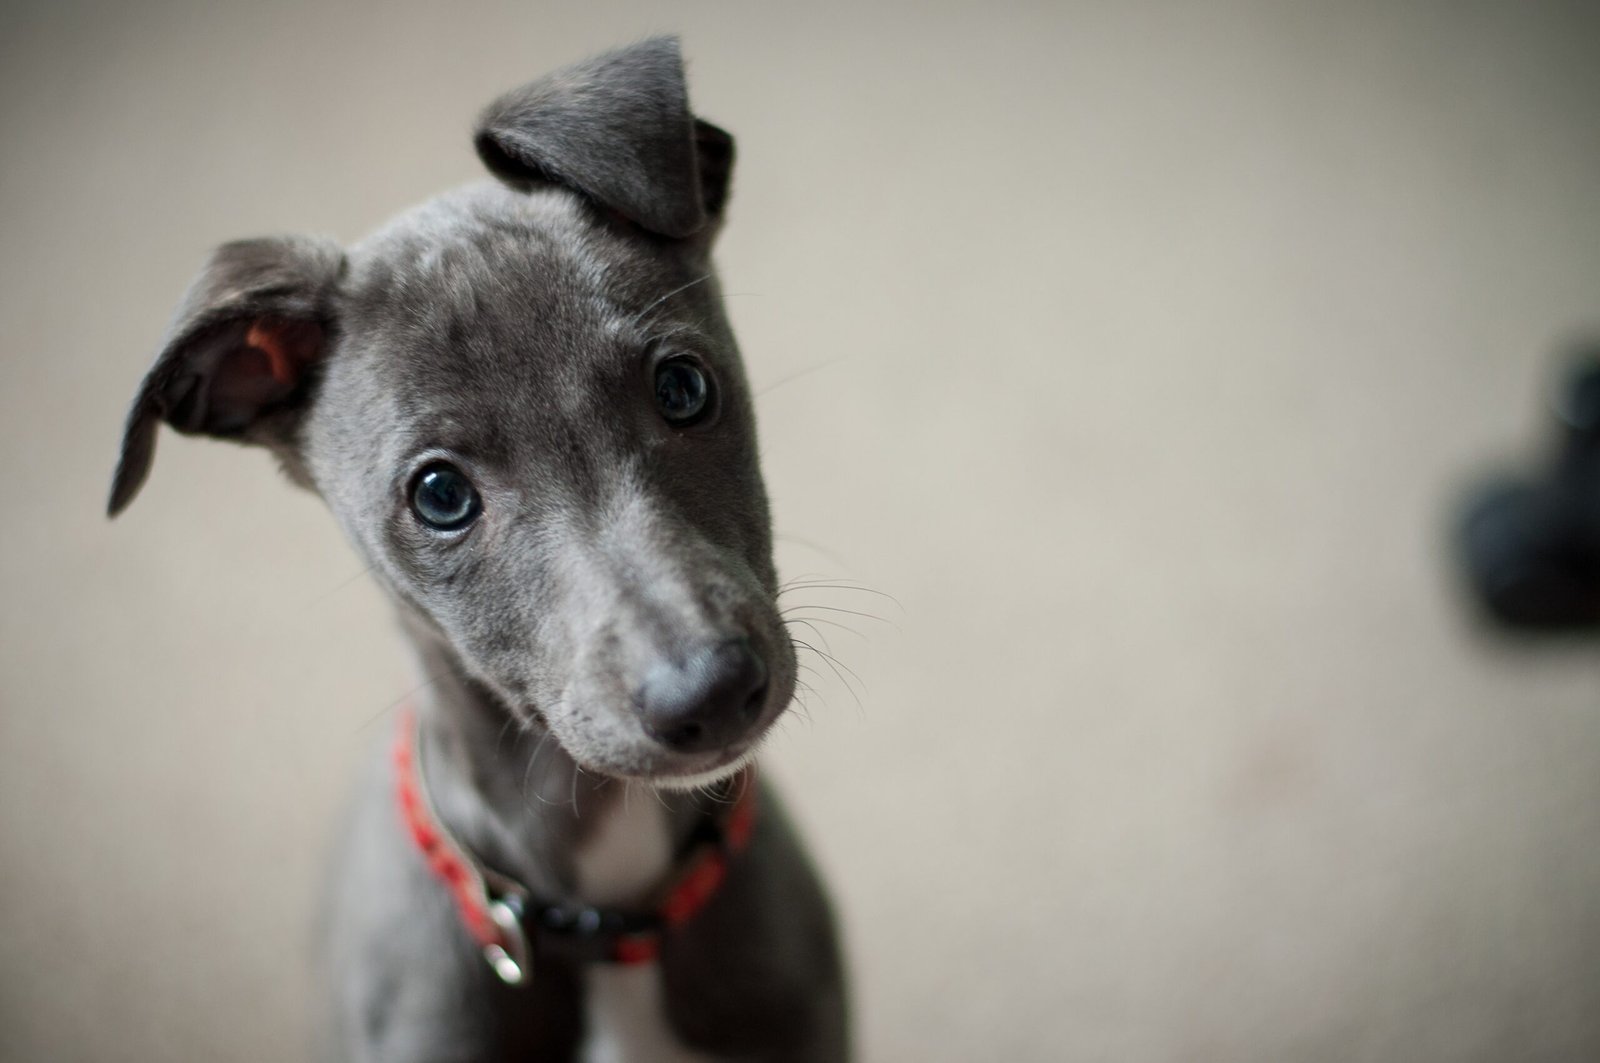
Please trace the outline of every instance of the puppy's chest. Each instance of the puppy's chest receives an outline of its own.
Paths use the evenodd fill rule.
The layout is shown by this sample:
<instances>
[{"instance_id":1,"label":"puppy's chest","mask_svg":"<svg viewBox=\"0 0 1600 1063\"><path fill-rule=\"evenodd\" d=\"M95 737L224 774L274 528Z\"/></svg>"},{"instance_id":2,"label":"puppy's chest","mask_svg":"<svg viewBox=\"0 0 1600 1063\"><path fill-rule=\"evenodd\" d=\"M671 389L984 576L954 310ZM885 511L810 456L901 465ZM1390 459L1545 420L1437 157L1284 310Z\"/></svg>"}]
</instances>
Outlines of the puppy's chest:
<instances>
[{"instance_id":1,"label":"puppy's chest","mask_svg":"<svg viewBox=\"0 0 1600 1063\"><path fill-rule=\"evenodd\" d=\"M601 907L633 907L648 897L670 870L672 845L666 810L650 795L628 793L608 807L596 829L580 843L575 854L575 864L580 895L586 903Z\"/></svg>"},{"instance_id":2,"label":"puppy's chest","mask_svg":"<svg viewBox=\"0 0 1600 1063\"><path fill-rule=\"evenodd\" d=\"M586 1063L628 1063L645 1060L666 1063L708 1063L710 1058L681 1046L667 1021L658 965L654 963L635 966L597 964L585 969L585 1037L580 1058ZM605 907L635 907L645 900L669 873L672 856L672 839L665 809L648 794L629 794L609 811L602 823L575 854L580 894L590 904Z\"/></svg>"}]
</instances>

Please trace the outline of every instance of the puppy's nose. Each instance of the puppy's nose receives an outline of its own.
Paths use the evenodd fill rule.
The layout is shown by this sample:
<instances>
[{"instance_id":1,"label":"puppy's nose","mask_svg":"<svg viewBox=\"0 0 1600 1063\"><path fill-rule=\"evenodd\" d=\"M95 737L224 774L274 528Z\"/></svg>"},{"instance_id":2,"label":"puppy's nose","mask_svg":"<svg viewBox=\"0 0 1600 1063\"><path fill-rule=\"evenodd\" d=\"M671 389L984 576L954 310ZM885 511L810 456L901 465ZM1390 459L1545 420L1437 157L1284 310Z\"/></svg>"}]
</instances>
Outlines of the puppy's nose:
<instances>
[{"instance_id":1,"label":"puppy's nose","mask_svg":"<svg viewBox=\"0 0 1600 1063\"><path fill-rule=\"evenodd\" d=\"M767 689L768 668L746 639L741 638L701 647L681 665L666 660L651 668L637 694L644 729L653 738L678 752L699 752L723 747L741 735L761 713Z\"/></svg>"}]
</instances>

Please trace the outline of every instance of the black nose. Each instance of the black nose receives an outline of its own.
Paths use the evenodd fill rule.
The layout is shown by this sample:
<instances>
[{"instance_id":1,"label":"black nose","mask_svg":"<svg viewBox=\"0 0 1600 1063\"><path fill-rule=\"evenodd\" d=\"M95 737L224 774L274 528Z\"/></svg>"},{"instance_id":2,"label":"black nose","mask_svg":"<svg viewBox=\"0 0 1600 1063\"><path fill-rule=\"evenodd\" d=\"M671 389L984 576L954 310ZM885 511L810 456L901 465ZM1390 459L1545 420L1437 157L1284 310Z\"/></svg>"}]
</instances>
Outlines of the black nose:
<instances>
[{"instance_id":1,"label":"black nose","mask_svg":"<svg viewBox=\"0 0 1600 1063\"><path fill-rule=\"evenodd\" d=\"M637 695L644 728L653 738L679 752L696 752L720 748L738 738L761 713L767 688L767 667L745 638L704 646L681 664L665 660L650 670Z\"/></svg>"}]
</instances>

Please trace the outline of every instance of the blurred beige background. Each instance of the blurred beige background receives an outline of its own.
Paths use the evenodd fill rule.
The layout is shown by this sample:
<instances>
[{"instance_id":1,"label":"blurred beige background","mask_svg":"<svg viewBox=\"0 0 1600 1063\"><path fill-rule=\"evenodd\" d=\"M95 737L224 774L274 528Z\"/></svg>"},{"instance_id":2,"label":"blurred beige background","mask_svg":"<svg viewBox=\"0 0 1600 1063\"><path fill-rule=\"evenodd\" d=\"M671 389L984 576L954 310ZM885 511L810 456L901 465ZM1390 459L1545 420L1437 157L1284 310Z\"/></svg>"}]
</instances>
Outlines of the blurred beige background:
<instances>
[{"instance_id":1,"label":"blurred beige background","mask_svg":"<svg viewBox=\"0 0 1600 1063\"><path fill-rule=\"evenodd\" d=\"M352 240L404 206L479 174L466 137L475 110L502 89L590 52L658 30L683 33L697 109L737 133L742 156L720 264L755 383L785 573L851 577L899 600L831 592L812 601L877 614L830 633L835 651L861 675L860 703L831 675L770 755L835 887L855 961L861 1053L867 1060L1492 1061L1600 1059L1600 656L1594 644L1505 644L1472 622L1441 547L1454 492L1487 461L1534 456L1548 351L1600 318L1600 6L1532 4L685 6L10 3L0 17L0 433L6 513L0 528L0 1059L281 1061L305 1055L313 908L331 827L357 761L412 680L387 609L315 500L285 486L261 454L166 436L149 489L114 527L100 515L123 412L171 308L209 246L232 237L305 230Z\"/></svg>"}]
</instances>

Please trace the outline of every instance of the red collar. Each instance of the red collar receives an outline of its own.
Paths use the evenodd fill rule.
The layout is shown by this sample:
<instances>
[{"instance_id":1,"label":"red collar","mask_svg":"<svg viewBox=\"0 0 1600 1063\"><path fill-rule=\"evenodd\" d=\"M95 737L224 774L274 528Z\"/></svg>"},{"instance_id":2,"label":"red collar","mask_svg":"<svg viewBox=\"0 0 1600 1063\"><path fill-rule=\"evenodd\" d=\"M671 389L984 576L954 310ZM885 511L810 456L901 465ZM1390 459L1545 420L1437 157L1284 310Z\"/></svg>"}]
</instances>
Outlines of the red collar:
<instances>
[{"instance_id":1,"label":"red collar","mask_svg":"<svg viewBox=\"0 0 1600 1063\"><path fill-rule=\"evenodd\" d=\"M451 894L463 924L497 974L510 985L523 984L531 973L534 946L593 961L643 965L657 957L662 935L688 921L706 905L723 881L730 858L744 848L750 838L756 807L754 768L749 766L725 784L728 797L717 814L705 817L656 895L659 901L650 911L630 912L536 901L523 885L480 864L440 821L429 800L418 757L419 733L416 713L409 708L401 711L392 753L398 806L411 838L433 872Z\"/></svg>"}]
</instances>

